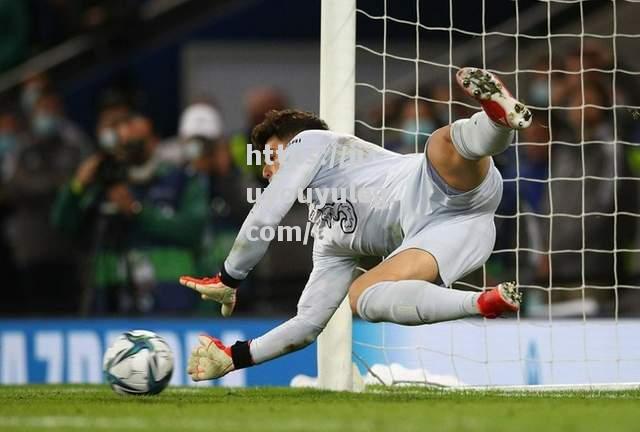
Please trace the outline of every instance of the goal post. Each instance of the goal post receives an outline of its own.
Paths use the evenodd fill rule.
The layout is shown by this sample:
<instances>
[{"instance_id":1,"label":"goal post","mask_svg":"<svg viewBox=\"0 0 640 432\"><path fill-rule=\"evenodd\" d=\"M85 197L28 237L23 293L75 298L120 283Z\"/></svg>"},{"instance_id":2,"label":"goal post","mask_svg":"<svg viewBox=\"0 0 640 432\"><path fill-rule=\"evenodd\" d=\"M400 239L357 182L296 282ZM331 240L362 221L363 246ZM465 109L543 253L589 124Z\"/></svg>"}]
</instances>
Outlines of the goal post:
<instances>
[{"instance_id":1,"label":"goal post","mask_svg":"<svg viewBox=\"0 0 640 432\"><path fill-rule=\"evenodd\" d=\"M355 32L356 0L322 0L321 6L320 115L333 131L353 134L355 121ZM358 390L354 386L354 376L352 364L352 317L346 297L318 339L317 344L318 386L323 389L345 391Z\"/></svg>"},{"instance_id":2,"label":"goal post","mask_svg":"<svg viewBox=\"0 0 640 432\"><path fill-rule=\"evenodd\" d=\"M470 115L480 107L457 91L454 75L463 66L484 67L499 76L510 90L534 110L534 125L518 133L511 148L493 160L503 176L503 203L496 213L497 242L489 260L477 273L453 284L454 288L482 290L506 280L515 280L525 297L522 313L504 320L471 319L414 327L353 321L346 299L317 340L318 388L337 390L360 390L362 373L366 383L440 385L457 388L561 389L619 389L640 386L640 345L636 341L640 326L640 204L625 202L629 190L640 197L640 61L633 56L640 36L633 19L640 14L640 1L547 0L536 2L509 0L458 2L451 0L413 0L401 3L388 0L321 0L320 114L334 131L350 133L399 153L421 152L429 135L439 127ZM626 225L633 225L635 238L619 234Z\"/></svg>"}]
</instances>

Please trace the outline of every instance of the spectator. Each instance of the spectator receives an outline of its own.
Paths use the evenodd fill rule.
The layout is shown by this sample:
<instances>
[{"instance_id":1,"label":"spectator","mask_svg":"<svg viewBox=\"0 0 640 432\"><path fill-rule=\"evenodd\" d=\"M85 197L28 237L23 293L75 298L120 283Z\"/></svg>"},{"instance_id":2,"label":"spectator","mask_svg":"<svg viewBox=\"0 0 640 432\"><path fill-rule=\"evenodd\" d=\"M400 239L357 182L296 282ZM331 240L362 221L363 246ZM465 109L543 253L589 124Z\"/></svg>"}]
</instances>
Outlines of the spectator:
<instances>
[{"instance_id":1,"label":"spectator","mask_svg":"<svg viewBox=\"0 0 640 432\"><path fill-rule=\"evenodd\" d=\"M28 297L32 312L72 312L77 304L78 290L77 258L72 252L69 242L49 224L49 215L51 206L55 199L57 191L72 175L78 164L88 152L88 141L64 115L61 102L57 94L49 89L44 89L38 96L29 119L30 132L22 136L13 151L7 155L5 162L5 180L6 202L14 209L7 221L7 234L19 273L21 287Z\"/></svg>"},{"instance_id":2,"label":"spectator","mask_svg":"<svg viewBox=\"0 0 640 432\"><path fill-rule=\"evenodd\" d=\"M32 115L36 103L42 93L51 87L51 84L47 75L43 74L32 74L34 75L27 76L21 87L20 96L20 107L24 116L28 118Z\"/></svg>"},{"instance_id":3,"label":"spectator","mask_svg":"<svg viewBox=\"0 0 640 432\"><path fill-rule=\"evenodd\" d=\"M178 165L183 165L197 159L203 149L211 142L221 140L223 135L223 128L222 119L218 111L212 105L201 102L192 104L185 109L180 117L178 136L167 139L159 143L158 152L160 159ZM189 145L184 145L192 139L196 139ZM203 148L199 146L199 142L206 143Z\"/></svg>"},{"instance_id":4,"label":"spectator","mask_svg":"<svg viewBox=\"0 0 640 432\"><path fill-rule=\"evenodd\" d=\"M247 187L257 187L257 184L251 184L232 163L231 154L228 143L222 134L222 126L219 115L215 109L205 104L193 104L183 112L180 124L180 135L185 161L194 169L207 177L209 188L209 204L212 215L205 238L204 253L205 257L203 269L205 274L220 266L228 253L237 232L252 207L246 200Z\"/></svg>"},{"instance_id":5,"label":"spectator","mask_svg":"<svg viewBox=\"0 0 640 432\"><path fill-rule=\"evenodd\" d=\"M16 148L20 140L20 135L24 132L21 127L19 119L15 112L8 108L3 108L0 112L0 166L7 155L11 154Z\"/></svg>"},{"instance_id":6,"label":"spectator","mask_svg":"<svg viewBox=\"0 0 640 432\"><path fill-rule=\"evenodd\" d=\"M526 90L527 98L530 108L539 109L544 109L548 108L550 102L549 97L549 79L550 73L540 72L536 72L528 75L531 78L526 81ZM539 71L545 71L549 70L549 61L547 56L541 56L536 60L532 66L532 69Z\"/></svg>"},{"instance_id":7,"label":"spectator","mask_svg":"<svg viewBox=\"0 0 640 432\"><path fill-rule=\"evenodd\" d=\"M95 134L99 150L107 153L113 152L117 139L117 135L115 127L119 122L131 115L131 106L126 95L116 90L107 90L102 94L98 115Z\"/></svg>"},{"instance_id":8,"label":"spectator","mask_svg":"<svg viewBox=\"0 0 640 432\"><path fill-rule=\"evenodd\" d=\"M538 276L543 281L549 281L549 264L553 267L551 283L553 287L580 287L584 281L587 286L600 285L614 285L614 254L610 252L598 252L593 250L614 251L614 217L605 214L613 214L617 183L592 177L615 178L614 165L622 166L620 153L612 143L613 133L611 122L607 115L611 111L593 107L582 107L583 103L606 107L610 105L610 92L598 81L587 81L583 83L584 99L580 88L575 87L567 92L570 109L564 124L553 125L554 139L551 149L551 183L543 201L544 213L551 215L551 224L543 234L544 249L550 248L552 254L549 259L545 256L541 261ZM596 295L595 290L586 295ZM600 212L604 215L591 215ZM607 293L601 290L602 295Z\"/></svg>"},{"instance_id":9,"label":"spectator","mask_svg":"<svg viewBox=\"0 0 640 432\"><path fill-rule=\"evenodd\" d=\"M401 135L401 141L388 146L388 149L403 154L419 152L423 151L425 143L432 132L438 128L438 122L431 108L431 104L423 99L416 100L406 100L401 109L401 121L400 128L404 131Z\"/></svg>"},{"instance_id":10,"label":"spectator","mask_svg":"<svg viewBox=\"0 0 640 432\"><path fill-rule=\"evenodd\" d=\"M117 141L111 153L104 151L90 156L79 167L73 180L64 187L58 196L52 215L55 224L76 237L89 234L94 252L93 279L96 292L89 292L84 301L84 310L101 313L128 312L185 312L191 310L198 298L177 283L178 276L195 270L197 249L200 243L207 216L207 189L203 179L191 171L169 165L159 161L155 152L157 142L150 119L135 114L118 122L115 128Z\"/></svg>"},{"instance_id":11,"label":"spectator","mask_svg":"<svg viewBox=\"0 0 640 432\"><path fill-rule=\"evenodd\" d=\"M267 185L262 176L262 169L260 165L247 165L247 145L250 141L251 132L254 126L262 122L266 113L271 110L280 110L288 107L288 102L286 97L280 90L270 87L257 87L249 90L245 96L245 108L247 124L245 130L240 131L232 136L230 142L231 153L234 165L244 173L249 175L264 185Z\"/></svg>"}]
</instances>

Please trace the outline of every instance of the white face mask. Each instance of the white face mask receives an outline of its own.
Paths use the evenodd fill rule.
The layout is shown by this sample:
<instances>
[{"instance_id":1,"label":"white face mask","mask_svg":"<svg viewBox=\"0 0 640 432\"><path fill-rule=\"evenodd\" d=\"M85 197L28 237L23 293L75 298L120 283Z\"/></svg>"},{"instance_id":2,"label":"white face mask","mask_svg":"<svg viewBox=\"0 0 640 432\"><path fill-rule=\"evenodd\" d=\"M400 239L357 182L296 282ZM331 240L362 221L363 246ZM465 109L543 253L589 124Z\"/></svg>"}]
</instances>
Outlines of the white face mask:
<instances>
[{"instance_id":1,"label":"white face mask","mask_svg":"<svg viewBox=\"0 0 640 432\"><path fill-rule=\"evenodd\" d=\"M186 160L191 161L195 160L202 156L202 143L197 140L191 139L185 143L183 149L184 155Z\"/></svg>"},{"instance_id":2,"label":"white face mask","mask_svg":"<svg viewBox=\"0 0 640 432\"><path fill-rule=\"evenodd\" d=\"M107 152L113 152L117 143L117 135L114 129L110 128L106 128L101 130L99 134L99 144L101 149Z\"/></svg>"}]
</instances>

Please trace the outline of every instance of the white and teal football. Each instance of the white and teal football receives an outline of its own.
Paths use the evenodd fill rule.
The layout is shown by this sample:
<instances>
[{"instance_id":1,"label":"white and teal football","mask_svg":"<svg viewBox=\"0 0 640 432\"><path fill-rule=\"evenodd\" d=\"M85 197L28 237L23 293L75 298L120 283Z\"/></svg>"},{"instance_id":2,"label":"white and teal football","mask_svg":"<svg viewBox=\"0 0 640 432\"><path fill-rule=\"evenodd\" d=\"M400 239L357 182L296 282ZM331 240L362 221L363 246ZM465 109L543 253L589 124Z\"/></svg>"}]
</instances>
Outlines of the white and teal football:
<instances>
[{"instance_id":1,"label":"white and teal football","mask_svg":"<svg viewBox=\"0 0 640 432\"><path fill-rule=\"evenodd\" d=\"M104 354L103 367L105 379L115 392L122 394L147 395L160 393L166 388L171 378L174 364L172 353L166 341L153 332L144 330L134 330L121 334Z\"/></svg>"}]
</instances>

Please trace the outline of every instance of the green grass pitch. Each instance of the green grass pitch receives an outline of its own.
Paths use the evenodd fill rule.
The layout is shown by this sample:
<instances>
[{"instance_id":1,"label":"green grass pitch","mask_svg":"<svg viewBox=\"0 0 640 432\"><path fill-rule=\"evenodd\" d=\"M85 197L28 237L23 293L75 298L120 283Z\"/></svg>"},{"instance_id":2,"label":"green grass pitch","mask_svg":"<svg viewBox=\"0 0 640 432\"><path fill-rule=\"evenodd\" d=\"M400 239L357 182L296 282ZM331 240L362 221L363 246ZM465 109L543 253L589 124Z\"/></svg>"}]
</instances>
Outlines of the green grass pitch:
<instances>
[{"instance_id":1,"label":"green grass pitch","mask_svg":"<svg viewBox=\"0 0 640 432\"><path fill-rule=\"evenodd\" d=\"M360 394L339 393L287 388L229 389L221 388L170 388L158 396L144 397L117 396L106 386L43 386L0 386L0 431L182 431L260 431L395 431L493 431L595 431L640 430L640 391L606 392L565 392L522 394L491 392L458 392L411 388L375 388Z\"/></svg>"}]
</instances>

